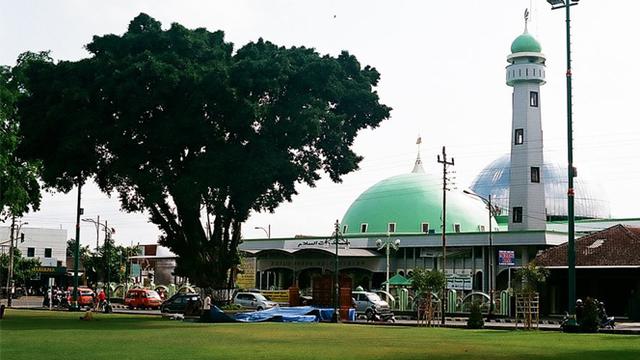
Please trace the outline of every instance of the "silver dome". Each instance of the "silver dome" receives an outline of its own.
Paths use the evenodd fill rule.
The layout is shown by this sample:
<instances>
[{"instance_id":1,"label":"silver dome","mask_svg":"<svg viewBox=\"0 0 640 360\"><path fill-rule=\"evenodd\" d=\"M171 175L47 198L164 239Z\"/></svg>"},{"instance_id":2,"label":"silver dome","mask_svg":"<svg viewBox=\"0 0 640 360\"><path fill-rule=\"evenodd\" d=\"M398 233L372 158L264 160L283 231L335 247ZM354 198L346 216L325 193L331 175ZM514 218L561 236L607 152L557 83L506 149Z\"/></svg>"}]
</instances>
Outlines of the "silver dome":
<instances>
[{"instance_id":1,"label":"silver dome","mask_svg":"<svg viewBox=\"0 0 640 360\"><path fill-rule=\"evenodd\" d=\"M472 183L471 190L480 195L487 197L491 194L493 202L505 211L509 208L510 155L506 154L491 163L480 172ZM542 180L545 186L545 198L547 219L562 219L567 217L567 166L545 161L542 171ZM575 177L574 182L575 194L575 218L610 218L610 205L601 186L591 183L580 177Z\"/></svg>"}]
</instances>

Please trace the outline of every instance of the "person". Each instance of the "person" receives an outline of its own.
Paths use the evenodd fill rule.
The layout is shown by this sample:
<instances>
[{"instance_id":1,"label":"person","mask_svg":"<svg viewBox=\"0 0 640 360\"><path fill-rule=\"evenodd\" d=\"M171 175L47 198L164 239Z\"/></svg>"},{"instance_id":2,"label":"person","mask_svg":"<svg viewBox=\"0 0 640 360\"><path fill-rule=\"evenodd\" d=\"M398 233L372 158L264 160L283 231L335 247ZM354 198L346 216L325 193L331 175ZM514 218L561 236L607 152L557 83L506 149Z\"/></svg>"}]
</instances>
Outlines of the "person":
<instances>
[{"instance_id":1,"label":"person","mask_svg":"<svg viewBox=\"0 0 640 360\"><path fill-rule=\"evenodd\" d=\"M209 319L211 310L211 301L212 301L210 293L207 293L205 298L203 302L202 310L201 319L205 321Z\"/></svg>"},{"instance_id":2,"label":"person","mask_svg":"<svg viewBox=\"0 0 640 360\"><path fill-rule=\"evenodd\" d=\"M106 295L104 290L100 290L99 294L98 295L98 305L97 309L104 309L106 304Z\"/></svg>"}]
</instances>

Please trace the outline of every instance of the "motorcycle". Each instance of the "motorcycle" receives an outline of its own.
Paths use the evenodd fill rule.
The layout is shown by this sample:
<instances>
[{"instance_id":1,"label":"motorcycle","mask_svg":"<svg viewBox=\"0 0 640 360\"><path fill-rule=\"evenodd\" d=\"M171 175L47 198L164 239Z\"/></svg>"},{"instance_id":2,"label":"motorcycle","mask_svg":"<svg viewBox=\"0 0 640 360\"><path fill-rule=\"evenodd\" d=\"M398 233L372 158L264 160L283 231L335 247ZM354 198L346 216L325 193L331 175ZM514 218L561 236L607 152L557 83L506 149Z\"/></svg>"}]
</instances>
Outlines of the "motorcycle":
<instances>
[{"instance_id":1,"label":"motorcycle","mask_svg":"<svg viewBox=\"0 0 640 360\"><path fill-rule=\"evenodd\" d=\"M566 312L560 324L562 330L566 332L577 332L581 331L581 325L583 317L584 309L584 304L579 298L576 302L576 311L575 320L574 324L569 323L571 318L568 312ZM603 302L597 302L598 306L598 328L603 329L615 329L615 317L607 315Z\"/></svg>"},{"instance_id":2,"label":"motorcycle","mask_svg":"<svg viewBox=\"0 0 640 360\"><path fill-rule=\"evenodd\" d=\"M600 324L600 328L609 329L614 329L615 327L615 317L611 316L608 316L604 307L604 303L603 302L599 302L598 311L599 309Z\"/></svg>"}]
</instances>

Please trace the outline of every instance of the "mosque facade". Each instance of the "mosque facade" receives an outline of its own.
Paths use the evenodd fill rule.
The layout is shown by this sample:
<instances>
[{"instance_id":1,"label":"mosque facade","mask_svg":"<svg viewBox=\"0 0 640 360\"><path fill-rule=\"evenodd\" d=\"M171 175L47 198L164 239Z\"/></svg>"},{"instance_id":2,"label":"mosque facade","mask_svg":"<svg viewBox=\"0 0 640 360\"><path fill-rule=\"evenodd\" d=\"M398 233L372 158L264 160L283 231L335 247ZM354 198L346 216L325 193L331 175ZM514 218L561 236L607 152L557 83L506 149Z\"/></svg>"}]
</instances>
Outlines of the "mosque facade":
<instances>
[{"instance_id":1,"label":"mosque facade","mask_svg":"<svg viewBox=\"0 0 640 360\"><path fill-rule=\"evenodd\" d=\"M473 193L451 190L446 195L446 227L442 227L443 196L441 175L425 173L419 154L410 172L384 179L367 189L354 200L337 227L339 233L331 236L299 236L288 238L244 239L239 249L243 252L244 283L238 285L243 288L284 289L295 286L304 294L312 290L315 277L338 273L350 277L354 288L381 289L388 273L408 276L417 268L444 271L448 275L447 288L463 295L475 292L487 292L512 288L512 270L528 263L542 251L567 242L566 195L567 190L566 167L545 159L541 124L542 86L545 82L545 59L539 42L524 27L525 31L513 41L506 68L506 84L513 88L511 139L511 153L495 160L479 173L470 187ZM582 178L576 178L576 235L581 235L597 231L621 222L610 218L609 204L602 190ZM388 269L386 251L377 244L385 239L399 245L389 253ZM640 218L623 221L626 225L640 225ZM491 213L483 198L492 200Z\"/></svg>"}]
</instances>

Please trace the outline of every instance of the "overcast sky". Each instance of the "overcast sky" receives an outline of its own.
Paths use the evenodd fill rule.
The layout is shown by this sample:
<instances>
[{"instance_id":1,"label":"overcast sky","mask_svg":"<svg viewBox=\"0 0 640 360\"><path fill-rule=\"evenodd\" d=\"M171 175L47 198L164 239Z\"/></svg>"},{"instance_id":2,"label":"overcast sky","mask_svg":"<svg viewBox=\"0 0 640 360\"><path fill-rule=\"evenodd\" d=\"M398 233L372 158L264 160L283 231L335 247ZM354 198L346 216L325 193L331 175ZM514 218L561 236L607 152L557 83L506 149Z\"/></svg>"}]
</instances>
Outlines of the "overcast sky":
<instances>
[{"instance_id":1,"label":"overcast sky","mask_svg":"<svg viewBox=\"0 0 640 360\"><path fill-rule=\"evenodd\" d=\"M314 47L319 53L335 55L346 49L363 63L376 67L382 76L378 89L382 102L392 107L392 117L375 130L361 131L353 148L365 157L360 170L346 176L340 185L323 179L316 188L299 187L300 194L271 214L254 214L242 228L245 238L264 237L264 232L253 228L271 226L272 237L329 234L336 219L341 219L350 204L362 192L382 179L411 171L416 154L415 138L422 136L422 156L426 172L439 173L435 155L446 145L448 154L454 157L458 191L469 187L475 175L494 159L508 152L511 126L511 88L505 85L504 69L512 40L524 31L523 10L531 6L530 32L538 39L547 58L547 84L540 89L546 157L566 163L565 33L564 11L551 11L544 0L481 1L477 0L445 1L265 1L114 1L20 1L0 0L0 64L13 65L20 52L50 50L55 60L77 60L89 55L83 48L94 35L123 34L132 18L142 11L161 21L165 30L174 21L190 28L202 27L225 32L227 40L239 47L260 37L280 45ZM579 6L572 7L575 163L581 177L603 185L607 191L614 217L640 217L639 200L640 170L638 166L640 135L638 104L640 77L637 17L640 12L640 1L623 0L612 3L604 1L581 1ZM116 240L122 244L155 242L159 232L142 214L132 215L121 212L116 199L110 199L89 184L82 195L86 218L99 216L116 229ZM68 237L74 237L75 194L45 194L42 211L24 216L30 227L68 228ZM95 228L90 224L82 224L82 244L95 244Z\"/></svg>"}]
</instances>

